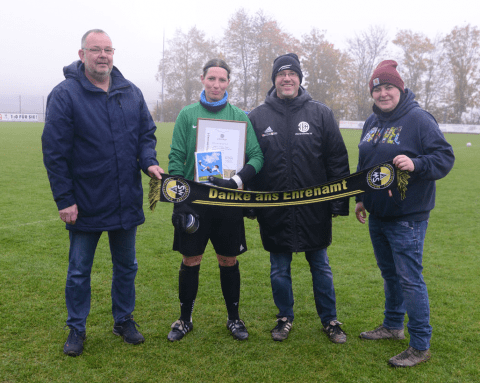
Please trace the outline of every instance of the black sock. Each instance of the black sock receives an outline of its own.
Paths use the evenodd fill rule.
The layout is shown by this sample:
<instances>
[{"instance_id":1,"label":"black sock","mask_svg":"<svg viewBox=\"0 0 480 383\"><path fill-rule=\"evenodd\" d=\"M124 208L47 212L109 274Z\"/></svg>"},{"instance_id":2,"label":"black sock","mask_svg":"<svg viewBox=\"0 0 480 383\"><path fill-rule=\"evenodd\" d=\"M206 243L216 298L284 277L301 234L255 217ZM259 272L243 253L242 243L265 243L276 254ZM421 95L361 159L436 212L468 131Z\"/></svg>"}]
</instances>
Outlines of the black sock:
<instances>
[{"instance_id":1,"label":"black sock","mask_svg":"<svg viewBox=\"0 0 480 383\"><path fill-rule=\"evenodd\" d=\"M198 289L199 279L199 274L200 264L195 266L188 267L182 263L179 272L179 297L181 308L181 314L180 319L184 321L190 322Z\"/></svg>"},{"instance_id":2,"label":"black sock","mask_svg":"<svg viewBox=\"0 0 480 383\"><path fill-rule=\"evenodd\" d=\"M239 264L237 260L237 263L233 266L228 267L224 266L220 266L220 274L221 286L227 309L228 313L228 320L234 320L239 319L239 314L238 309L240 294L240 279Z\"/></svg>"}]
</instances>

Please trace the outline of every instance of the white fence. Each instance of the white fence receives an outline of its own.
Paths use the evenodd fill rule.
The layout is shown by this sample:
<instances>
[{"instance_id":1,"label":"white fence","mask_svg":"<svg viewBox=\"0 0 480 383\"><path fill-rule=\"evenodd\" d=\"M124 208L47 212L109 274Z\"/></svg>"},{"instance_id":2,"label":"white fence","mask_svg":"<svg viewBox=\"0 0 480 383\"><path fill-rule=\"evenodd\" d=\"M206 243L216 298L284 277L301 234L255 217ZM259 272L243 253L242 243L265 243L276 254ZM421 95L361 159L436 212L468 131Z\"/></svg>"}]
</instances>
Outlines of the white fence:
<instances>
[{"instance_id":1,"label":"white fence","mask_svg":"<svg viewBox=\"0 0 480 383\"><path fill-rule=\"evenodd\" d=\"M445 124L439 124L441 131L445 133L454 133L475 134L480 134L480 125L467 125ZM342 129L362 129L365 121L340 121L339 127Z\"/></svg>"},{"instance_id":2,"label":"white fence","mask_svg":"<svg viewBox=\"0 0 480 383\"><path fill-rule=\"evenodd\" d=\"M19 121L44 122L46 97L42 96L26 95L10 95L0 94L0 121Z\"/></svg>"},{"instance_id":3,"label":"white fence","mask_svg":"<svg viewBox=\"0 0 480 383\"><path fill-rule=\"evenodd\" d=\"M33 122L39 122L39 119L38 114L28 114L8 113L0 113L0 121L12 121Z\"/></svg>"}]
</instances>

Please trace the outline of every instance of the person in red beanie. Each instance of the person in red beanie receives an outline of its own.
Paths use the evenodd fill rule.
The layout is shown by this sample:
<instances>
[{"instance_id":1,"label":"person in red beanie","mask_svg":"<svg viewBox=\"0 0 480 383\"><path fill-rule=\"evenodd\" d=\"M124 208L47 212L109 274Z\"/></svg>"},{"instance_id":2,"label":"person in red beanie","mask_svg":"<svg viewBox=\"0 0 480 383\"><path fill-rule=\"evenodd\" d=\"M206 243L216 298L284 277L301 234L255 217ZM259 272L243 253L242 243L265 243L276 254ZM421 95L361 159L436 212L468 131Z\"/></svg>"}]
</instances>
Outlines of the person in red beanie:
<instances>
[{"instance_id":1,"label":"person in red beanie","mask_svg":"<svg viewBox=\"0 0 480 383\"><path fill-rule=\"evenodd\" d=\"M389 364L396 367L411 367L430 359L430 343L432 331L427 287L422 275L423 246L430 213L435 203L435 181L447 175L455 162L452 148L445 139L434 117L419 106L412 91L404 87L404 83L397 69L397 63L391 59L380 62L369 81L370 92L374 101L373 112L365 122L359 145L359 159L357 170L362 170L393 159L393 164L401 170L408 172L409 177L406 195L402 199L397 189L357 196L355 214L361 224L366 223L366 211L369 212L369 230L376 260L384 280L385 306L383 323L374 330L362 332L360 338L371 340L389 339L404 340L404 319L407 312L409 320L407 327L410 336L409 347L404 351L389 359Z\"/></svg>"}]
</instances>

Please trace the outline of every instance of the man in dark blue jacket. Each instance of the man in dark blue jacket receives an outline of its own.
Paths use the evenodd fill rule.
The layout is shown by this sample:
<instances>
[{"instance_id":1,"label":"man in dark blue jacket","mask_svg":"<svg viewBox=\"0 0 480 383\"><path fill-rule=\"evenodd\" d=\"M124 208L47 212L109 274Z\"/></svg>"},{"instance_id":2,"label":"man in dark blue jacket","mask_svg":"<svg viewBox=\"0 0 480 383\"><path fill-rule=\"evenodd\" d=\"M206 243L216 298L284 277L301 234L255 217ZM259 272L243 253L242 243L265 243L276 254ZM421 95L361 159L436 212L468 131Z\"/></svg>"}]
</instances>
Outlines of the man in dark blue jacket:
<instances>
[{"instance_id":1,"label":"man in dark blue jacket","mask_svg":"<svg viewBox=\"0 0 480 383\"><path fill-rule=\"evenodd\" d=\"M66 324L71 330L64 346L64 353L71 356L81 355L86 334L86 319L90 310L90 275L97 243L103 231L108 231L113 267L112 290L112 312L114 319L113 333L122 337L126 343L137 344L144 342L144 337L138 331L132 314L135 304L135 278L138 268L135 251L136 228L145 221L143 210L143 194L140 169L151 177L160 179L163 172L156 159L156 139L154 133L156 129L140 90L125 78L113 64L114 49L109 37L104 31L96 29L89 31L83 36L79 52L80 60L64 68L65 80L53 89L47 100L46 120L42 140L44 162L60 217L66 224L70 239L69 264L65 293L68 316Z\"/></svg>"}]
</instances>

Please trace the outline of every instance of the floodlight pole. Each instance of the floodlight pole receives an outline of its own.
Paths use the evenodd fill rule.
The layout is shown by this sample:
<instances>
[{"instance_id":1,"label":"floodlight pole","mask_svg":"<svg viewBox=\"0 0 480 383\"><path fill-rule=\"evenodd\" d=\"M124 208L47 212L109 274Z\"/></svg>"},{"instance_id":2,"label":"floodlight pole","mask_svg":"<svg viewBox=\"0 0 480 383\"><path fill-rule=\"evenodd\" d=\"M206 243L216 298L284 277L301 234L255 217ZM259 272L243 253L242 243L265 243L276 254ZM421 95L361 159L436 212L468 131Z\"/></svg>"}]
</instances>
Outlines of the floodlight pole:
<instances>
[{"instance_id":1,"label":"floodlight pole","mask_svg":"<svg viewBox=\"0 0 480 383\"><path fill-rule=\"evenodd\" d=\"M162 80L161 103L161 118L160 122L164 122L164 83L165 69L164 56L165 36L165 29L163 32L163 37L162 56Z\"/></svg>"}]
</instances>

